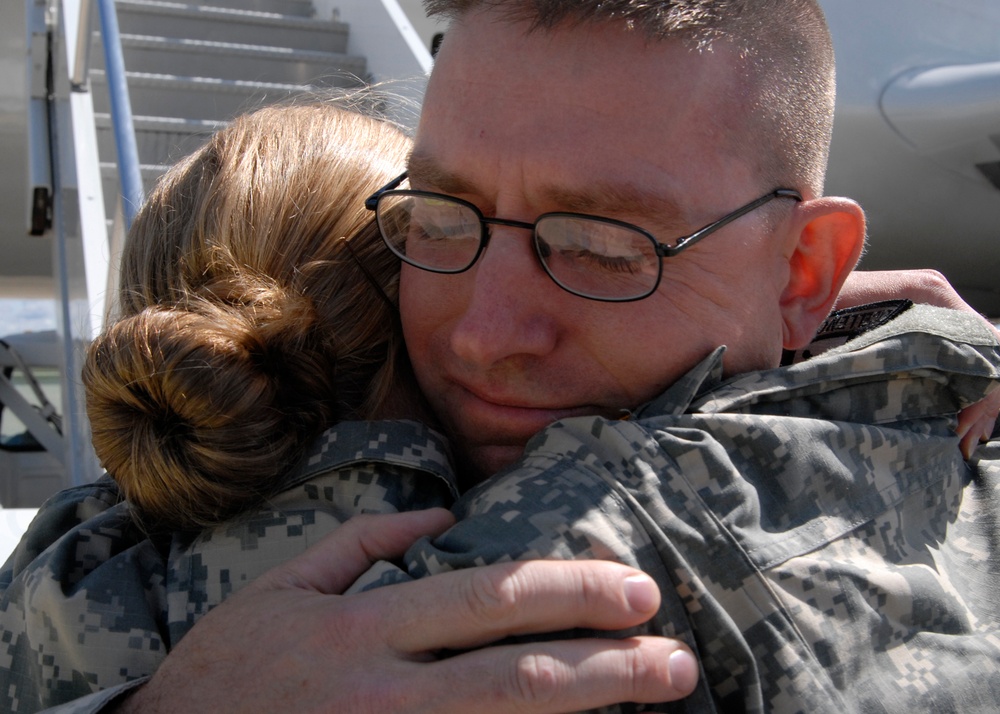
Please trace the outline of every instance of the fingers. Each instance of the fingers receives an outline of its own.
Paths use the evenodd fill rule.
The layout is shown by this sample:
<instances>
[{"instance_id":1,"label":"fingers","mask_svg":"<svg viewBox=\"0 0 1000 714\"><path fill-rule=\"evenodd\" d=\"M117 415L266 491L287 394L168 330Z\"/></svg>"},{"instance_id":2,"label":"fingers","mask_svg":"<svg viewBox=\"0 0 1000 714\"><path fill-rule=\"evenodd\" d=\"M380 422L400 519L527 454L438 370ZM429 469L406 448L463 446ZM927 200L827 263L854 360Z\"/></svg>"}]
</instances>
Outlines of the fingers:
<instances>
[{"instance_id":1,"label":"fingers","mask_svg":"<svg viewBox=\"0 0 1000 714\"><path fill-rule=\"evenodd\" d=\"M641 624L654 614L660 603L660 593L653 580L641 572L616 563L601 561L530 561L494 565L446 573L403 585L384 588L377 593L388 600L379 607L391 615L381 621L381 634L389 645L401 652L417 653L440 649L460 649L482 645L510 635L555 631L577 627L601 629L621 629ZM367 592L363 597L371 598L376 592Z\"/></svg>"},{"instance_id":2,"label":"fingers","mask_svg":"<svg viewBox=\"0 0 1000 714\"><path fill-rule=\"evenodd\" d=\"M961 438L960 447L964 457L969 459L978 444L989 439L994 430L1000 408L1000 389L996 389L982 400L960 411L956 432Z\"/></svg>"},{"instance_id":3,"label":"fingers","mask_svg":"<svg viewBox=\"0 0 1000 714\"><path fill-rule=\"evenodd\" d=\"M440 713L478 711L546 714L552 712L578 711L623 702L666 702L682 698L694 691L699 675L697 662L689 650L677 641L655 637L639 637L622 640L582 640L494 647L468 653L423 667L423 678L408 685L417 690L415 700L434 701L433 711ZM435 681L446 681L451 685L446 692L441 692Z\"/></svg>"},{"instance_id":4,"label":"fingers","mask_svg":"<svg viewBox=\"0 0 1000 714\"><path fill-rule=\"evenodd\" d=\"M438 535L455 523L453 515L444 508L394 514L354 516L305 552L261 576L251 587L259 590L291 588L315 591L326 594L339 594L347 588L376 561L398 558L420 537Z\"/></svg>"}]
</instances>

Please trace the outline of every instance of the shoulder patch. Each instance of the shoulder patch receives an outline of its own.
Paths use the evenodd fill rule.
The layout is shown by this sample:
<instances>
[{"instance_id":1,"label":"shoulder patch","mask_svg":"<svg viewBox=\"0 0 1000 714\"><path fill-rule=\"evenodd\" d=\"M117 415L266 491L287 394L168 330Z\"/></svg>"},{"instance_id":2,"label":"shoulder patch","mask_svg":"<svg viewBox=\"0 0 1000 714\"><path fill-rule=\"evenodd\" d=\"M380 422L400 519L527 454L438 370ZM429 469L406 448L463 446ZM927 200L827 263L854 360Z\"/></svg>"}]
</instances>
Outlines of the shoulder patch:
<instances>
[{"instance_id":1,"label":"shoulder patch","mask_svg":"<svg viewBox=\"0 0 1000 714\"><path fill-rule=\"evenodd\" d=\"M885 324L913 306L912 301L904 299L877 302L834 311L822 324L811 343L804 348L796 351L784 350L782 358L782 367L811 358Z\"/></svg>"}]
</instances>

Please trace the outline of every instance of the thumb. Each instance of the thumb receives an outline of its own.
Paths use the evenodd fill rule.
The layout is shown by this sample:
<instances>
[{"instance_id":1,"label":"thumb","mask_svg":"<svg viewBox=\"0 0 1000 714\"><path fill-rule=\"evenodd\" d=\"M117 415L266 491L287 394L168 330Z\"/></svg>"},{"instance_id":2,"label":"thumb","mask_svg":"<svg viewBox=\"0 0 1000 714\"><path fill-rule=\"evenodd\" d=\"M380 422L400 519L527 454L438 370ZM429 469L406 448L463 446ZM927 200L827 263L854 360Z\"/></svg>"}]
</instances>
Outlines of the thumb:
<instances>
[{"instance_id":1,"label":"thumb","mask_svg":"<svg viewBox=\"0 0 1000 714\"><path fill-rule=\"evenodd\" d=\"M398 558L420 537L439 535L455 522L454 516L446 509L437 508L396 514L362 515L353 517L301 554L263 574L247 588L262 590L289 589L311 590L330 595L341 594L376 561Z\"/></svg>"}]
</instances>

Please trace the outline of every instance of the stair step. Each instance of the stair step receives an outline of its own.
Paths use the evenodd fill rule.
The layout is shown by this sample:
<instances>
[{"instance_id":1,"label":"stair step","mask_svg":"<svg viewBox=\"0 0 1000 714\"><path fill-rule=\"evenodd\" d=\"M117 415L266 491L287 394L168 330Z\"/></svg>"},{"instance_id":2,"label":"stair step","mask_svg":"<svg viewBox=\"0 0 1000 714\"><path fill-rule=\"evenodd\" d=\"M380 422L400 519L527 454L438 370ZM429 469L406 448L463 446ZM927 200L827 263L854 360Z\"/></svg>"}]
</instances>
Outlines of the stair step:
<instances>
[{"instance_id":1,"label":"stair step","mask_svg":"<svg viewBox=\"0 0 1000 714\"><path fill-rule=\"evenodd\" d=\"M147 35L152 27L160 36L255 45L290 47L306 50L347 53L348 27L345 23L321 20L305 17L214 6L186 4L153 0L117 0L116 5L121 34Z\"/></svg>"},{"instance_id":2,"label":"stair step","mask_svg":"<svg viewBox=\"0 0 1000 714\"><path fill-rule=\"evenodd\" d=\"M162 73L166 71L183 76L197 76L209 70L214 78L302 84L320 80L326 75L338 73L362 77L367 69L364 58L337 53L279 47L254 45L143 35L121 35L126 70L140 73ZM104 54L97 51L92 54L94 69L104 69ZM94 38L95 45L100 42L100 35L96 32Z\"/></svg>"},{"instance_id":3,"label":"stair step","mask_svg":"<svg viewBox=\"0 0 1000 714\"><path fill-rule=\"evenodd\" d=\"M141 163L152 164L173 163L197 149L212 133L226 125L225 121L203 120L163 117L133 116L133 122L139 159ZM95 120L97 131L99 155L106 158L116 158L117 152L110 114L96 113Z\"/></svg>"},{"instance_id":4,"label":"stair step","mask_svg":"<svg viewBox=\"0 0 1000 714\"><path fill-rule=\"evenodd\" d=\"M311 0L210 0L199 4L204 5L242 9L253 11L289 15L296 15L306 17L311 17L315 15L315 8Z\"/></svg>"},{"instance_id":5,"label":"stair step","mask_svg":"<svg viewBox=\"0 0 1000 714\"><path fill-rule=\"evenodd\" d=\"M225 126L229 122L213 120L155 116L133 115L133 125L136 130L158 131L182 134L198 134L207 135ZM95 121L98 127L106 126L111 127L111 118L109 114L101 113L95 113Z\"/></svg>"},{"instance_id":6,"label":"stair step","mask_svg":"<svg viewBox=\"0 0 1000 714\"><path fill-rule=\"evenodd\" d=\"M283 100L299 94L320 93L328 87L356 87L361 85L356 78L332 74L322 78L324 84L296 84L181 76L152 73L125 72L133 113L140 115L196 119L227 120L238 114L265 104ZM95 112L109 113L106 76L103 70L92 70L90 76L93 88Z\"/></svg>"},{"instance_id":7,"label":"stair step","mask_svg":"<svg viewBox=\"0 0 1000 714\"><path fill-rule=\"evenodd\" d=\"M171 165L147 164L140 164L140 172L147 192L152 186L156 179L169 169ZM118 176L116 164L108 162L101 162L100 165L102 178L112 178L117 180Z\"/></svg>"}]
</instances>

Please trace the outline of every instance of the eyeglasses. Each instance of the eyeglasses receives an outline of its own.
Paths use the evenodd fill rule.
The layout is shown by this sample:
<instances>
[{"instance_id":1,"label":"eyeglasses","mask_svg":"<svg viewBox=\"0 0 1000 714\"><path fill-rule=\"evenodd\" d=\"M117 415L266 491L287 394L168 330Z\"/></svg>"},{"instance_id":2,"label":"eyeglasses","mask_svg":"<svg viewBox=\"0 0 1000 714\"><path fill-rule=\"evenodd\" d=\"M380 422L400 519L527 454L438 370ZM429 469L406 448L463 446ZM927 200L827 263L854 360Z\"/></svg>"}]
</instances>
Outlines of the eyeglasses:
<instances>
[{"instance_id":1,"label":"eyeglasses","mask_svg":"<svg viewBox=\"0 0 1000 714\"><path fill-rule=\"evenodd\" d=\"M383 239L391 251L408 264L434 273L455 274L468 270L485 250L490 238L489 226L500 225L532 231L534 250L544 270L557 285L574 295L598 301L621 302L640 300L652 294L660 284L663 257L674 257L710 234L775 199L786 198L801 202L802 196L792 189L777 189L739 208L720 219L678 240L672 245L661 243L648 232L630 223L591 215L559 212L545 213L531 223L485 216L474 204L448 195L416 190L396 190L408 175L404 173L366 199L365 208L375 211L377 224Z\"/></svg>"}]
</instances>

